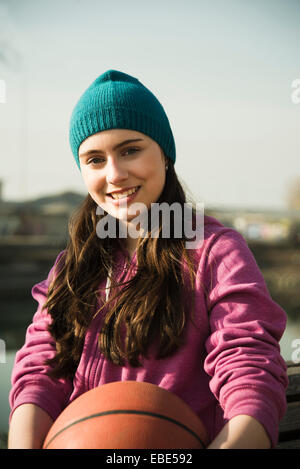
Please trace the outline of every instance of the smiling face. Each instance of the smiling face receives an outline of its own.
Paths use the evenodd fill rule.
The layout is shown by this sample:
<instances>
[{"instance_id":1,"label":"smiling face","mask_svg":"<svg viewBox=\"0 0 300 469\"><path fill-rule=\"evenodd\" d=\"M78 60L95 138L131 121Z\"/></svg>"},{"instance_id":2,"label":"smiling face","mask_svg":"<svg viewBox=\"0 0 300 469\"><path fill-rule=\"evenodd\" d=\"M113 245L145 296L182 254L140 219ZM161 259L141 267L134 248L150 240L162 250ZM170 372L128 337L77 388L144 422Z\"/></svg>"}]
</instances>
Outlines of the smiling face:
<instances>
[{"instance_id":1,"label":"smiling face","mask_svg":"<svg viewBox=\"0 0 300 469\"><path fill-rule=\"evenodd\" d=\"M94 134L83 141L79 148L79 157L81 172L84 182L91 197L100 207L112 216L128 222L136 215L128 215L128 207L133 203L144 203L149 210L151 203L156 202L161 194L165 183L165 167L166 159L159 145L149 137L139 132L125 129L111 129Z\"/></svg>"}]
</instances>

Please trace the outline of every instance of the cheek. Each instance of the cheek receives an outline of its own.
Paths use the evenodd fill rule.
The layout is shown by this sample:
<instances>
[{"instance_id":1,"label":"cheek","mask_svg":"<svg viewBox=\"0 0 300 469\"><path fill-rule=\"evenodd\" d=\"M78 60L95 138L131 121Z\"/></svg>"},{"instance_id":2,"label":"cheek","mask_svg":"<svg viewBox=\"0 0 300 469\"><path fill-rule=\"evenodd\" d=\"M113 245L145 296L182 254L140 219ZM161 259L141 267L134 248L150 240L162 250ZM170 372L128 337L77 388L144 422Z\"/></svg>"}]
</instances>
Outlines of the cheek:
<instances>
[{"instance_id":1,"label":"cheek","mask_svg":"<svg viewBox=\"0 0 300 469\"><path fill-rule=\"evenodd\" d=\"M160 157L153 160L153 157L149 157L143 161L143 163L139 169L139 171L140 177L153 183L160 183L164 181L165 173L164 165L161 164Z\"/></svg>"},{"instance_id":2,"label":"cheek","mask_svg":"<svg viewBox=\"0 0 300 469\"><path fill-rule=\"evenodd\" d=\"M159 170L154 172L150 175L149 174L148 184L149 192L151 193L150 195L156 199L160 196L163 190L165 183L165 174L164 170L163 172Z\"/></svg>"},{"instance_id":3,"label":"cheek","mask_svg":"<svg viewBox=\"0 0 300 469\"><path fill-rule=\"evenodd\" d=\"M100 189L103 185L103 178L99 177L100 176L92 173L83 173L85 172L82 173L83 181L89 192L95 191Z\"/></svg>"},{"instance_id":4,"label":"cheek","mask_svg":"<svg viewBox=\"0 0 300 469\"><path fill-rule=\"evenodd\" d=\"M163 173L160 178L159 183L158 181L157 187L158 197L160 196L164 188L165 182L165 173Z\"/></svg>"},{"instance_id":5,"label":"cheek","mask_svg":"<svg viewBox=\"0 0 300 469\"><path fill-rule=\"evenodd\" d=\"M81 169L81 173L82 179L86 187L88 187L90 184L90 178L91 180L89 173L82 168Z\"/></svg>"}]
</instances>

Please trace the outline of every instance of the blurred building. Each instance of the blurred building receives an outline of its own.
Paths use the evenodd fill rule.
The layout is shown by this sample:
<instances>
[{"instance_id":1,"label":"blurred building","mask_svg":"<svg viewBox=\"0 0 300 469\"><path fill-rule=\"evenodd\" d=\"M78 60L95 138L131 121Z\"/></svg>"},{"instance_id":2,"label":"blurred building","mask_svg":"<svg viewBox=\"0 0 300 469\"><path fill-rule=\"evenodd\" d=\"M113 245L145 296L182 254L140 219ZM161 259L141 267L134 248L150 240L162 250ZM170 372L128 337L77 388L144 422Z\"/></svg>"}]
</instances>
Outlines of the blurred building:
<instances>
[{"instance_id":1,"label":"blurred building","mask_svg":"<svg viewBox=\"0 0 300 469\"><path fill-rule=\"evenodd\" d=\"M17 259L40 259L46 256L51 247L57 248L65 246L68 234L68 221L71 215L84 199L83 195L71 192L66 192L61 194L39 198L28 202L12 202L0 200L0 262L10 262Z\"/></svg>"},{"instance_id":2,"label":"blurred building","mask_svg":"<svg viewBox=\"0 0 300 469\"><path fill-rule=\"evenodd\" d=\"M249 244L255 244L257 243L271 245L300 245L300 210L265 210L225 209L224 210L209 208L206 213L214 216L226 226L232 227L241 233L245 238Z\"/></svg>"},{"instance_id":3,"label":"blurred building","mask_svg":"<svg viewBox=\"0 0 300 469\"><path fill-rule=\"evenodd\" d=\"M84 199L84 195L70 192L40 198L27 202L13 202L0 200L0 337L5 341L8 349L20 347L24 340L25 329L30 322L37 306L31 295L31 289L33 285L45 279L59 252L65 249L68 237L68 222L71 215ZM218 219L226 226L234 228L244 236L248 243L264 276L272 297L283 307L292 318L299 319L300 315L300 211L257 211L229 209L206 208L205 213Z\"/></svg>"}]
</instances>

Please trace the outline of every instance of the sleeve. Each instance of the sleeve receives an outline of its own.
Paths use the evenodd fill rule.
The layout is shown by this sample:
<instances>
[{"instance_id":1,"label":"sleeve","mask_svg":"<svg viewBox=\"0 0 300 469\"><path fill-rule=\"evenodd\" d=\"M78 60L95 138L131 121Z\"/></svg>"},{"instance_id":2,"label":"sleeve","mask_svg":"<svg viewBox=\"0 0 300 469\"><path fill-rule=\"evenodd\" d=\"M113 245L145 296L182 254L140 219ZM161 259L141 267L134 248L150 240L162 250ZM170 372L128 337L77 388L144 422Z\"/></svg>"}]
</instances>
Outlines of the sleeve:
<instances>
[{"instance_id":1,"label":"sleeve","mask_svg":"<svg viewBox=\"0 0 300 469\"><path fill-rule=\"evenodd\" d=\"M66 405L70 394L72 390L72 383L66 379L60 379L56 380L51 378L47 375L48 366L44 364L45 360L53 357L56 352L55 342L51 335L47 329L50 322L51 318L46 309L42 311L42 307L46 300L49 285L55 273L55 268L63 253L62 251L58 256L53 267L50 271L47 279L35 285L32 289L32 296L38 303L38 308L33 318L33 322L28 328L26 334L25 343L21 349L17 352L11 378L12 385L9 396L9 401L11 409L10 415L10 419L15 409L22 404L30 403L35 404L44 410L55 420Z\"/></svg>"},{"instance_id":2,"label":"sleeve","mask_svg":"<svg viewBox=\"0 0 300 469\"><path fill-rule=\"evenodd\" d=\"M229 229L215 238L208 256L206 275L209 280L206 284L208 289L208 306L210 318L210 335L206 342L207 356L205 362L205 370L211 377L210 388L222 407L225 419L229 420L235 416L243 414L252 416L263 425L271 440L272 447L277 446L279 423L286 410L286 397L285 393L288 382L285 362L280 354L279 342L286 325L286 313L271 298L261 272L244 238L236 230Z\"/></svg>"}]
</instances>

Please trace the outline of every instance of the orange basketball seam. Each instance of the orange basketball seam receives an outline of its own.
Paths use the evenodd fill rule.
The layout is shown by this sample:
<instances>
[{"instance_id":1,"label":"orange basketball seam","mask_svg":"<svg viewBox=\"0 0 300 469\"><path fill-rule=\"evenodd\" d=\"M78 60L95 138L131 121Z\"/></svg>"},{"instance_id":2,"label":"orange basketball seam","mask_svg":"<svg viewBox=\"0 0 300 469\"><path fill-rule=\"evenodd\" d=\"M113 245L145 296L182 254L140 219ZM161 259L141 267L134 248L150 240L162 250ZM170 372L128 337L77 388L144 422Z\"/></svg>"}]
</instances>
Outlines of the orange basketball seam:
<instances>
[{"instance_id":1,"label":"orange basketball seam","mask_svg":"<svg viewBox=\"0 0 300 469\"><path fill-rule=\"evenodd\" d=\"M112 414L135 414L152 416L169 421L179 426L187 431L196 438L203 448L205 448L204 444L200 438L195 432L185 425L178 421L170 417L165 416L161 414L159 414L152 412L132 410L113 410L111 411L107 411L94 414L79 419L60 430L51 438L45 447L45 450L55 438L68 429L73 426L86 420L88 420L96 417L100 417Z\"/></svg>"}]
</instances>

